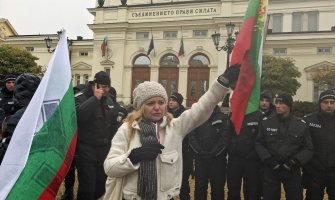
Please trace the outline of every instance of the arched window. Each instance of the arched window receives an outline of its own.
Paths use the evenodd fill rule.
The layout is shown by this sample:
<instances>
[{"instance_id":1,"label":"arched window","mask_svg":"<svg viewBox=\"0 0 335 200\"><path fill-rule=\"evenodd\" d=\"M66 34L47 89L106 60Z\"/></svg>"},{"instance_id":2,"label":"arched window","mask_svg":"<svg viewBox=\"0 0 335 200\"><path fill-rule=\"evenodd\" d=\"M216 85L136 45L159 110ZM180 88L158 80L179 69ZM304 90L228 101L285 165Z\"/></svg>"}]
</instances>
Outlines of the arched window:
<instances>
[{"instance_id":1,"label":"arched window","mask_svg":"<svg viewBox=\"0 0 335 200\"><path fill-rule=\"evenodd\" d=\"M175 65L179 65L179 59L173 54L167 54L163 56L160 61L160 65L162 66Z\"/></svg>"},{"instance_id":2,"label":"arched window","mask_svg":"<svg viewBox=\"0 0 335 200\"><path fill-rule=\"evenodd\" d=\"M133 63L134 67L136 65L144 66L142 65L150 65L151 63L151 62L148 56L144 55L145 54L141 54L136 57L135 58Z\"/></svg>"},{"instance_id":3,"label":"arched window","mask_svg":"<svg viewBox=\"0 0 335 200\"><path fill-rule=\"evenodd\" d=\"M189 65L192 66L207 66L211 63L210 62L207 56L203 54L197 54L193 56L192 56L189 62Z\"/></svg>"}]
</instances>

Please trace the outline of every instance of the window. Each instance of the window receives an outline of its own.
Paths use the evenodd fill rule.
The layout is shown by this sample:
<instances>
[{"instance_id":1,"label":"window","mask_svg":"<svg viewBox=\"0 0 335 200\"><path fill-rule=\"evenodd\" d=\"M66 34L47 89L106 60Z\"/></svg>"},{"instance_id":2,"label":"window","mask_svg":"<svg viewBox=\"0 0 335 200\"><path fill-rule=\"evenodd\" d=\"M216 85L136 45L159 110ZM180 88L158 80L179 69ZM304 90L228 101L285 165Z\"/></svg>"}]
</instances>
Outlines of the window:
<instances>
[{"instance_id":1,"label":"window","mask_svg":"<svg viewBox=\"0 0 335 200\"><path fill-rule=\"evenodd\" d=\"M310 11L312 12L308 12L308 31L318 31L318 12L316 11Z\"/></svg>"},{"instance_id":2,"label":"window","mask_svg":"<svg viewBox=\"0 0 335 200\"><path fill-rule=\"evenodd\" d=\"M88 84L89 80L89 75L87 74L85 74L83 75L84 79L84 84Z\"/></svg>"},{"instance_id":3,"label":"window","mask_svg":"<svg viewBox=\"0 0 335 200\"><path fill-rule=\"evenodd\" d=\"M75 79L76 85L79 85L80 83L80 75L78 74L76 74Z\"/></svg>"},{"instance_id":4,"label":"window","mask_svg":"<svg viewBox=\"0 0 335 200\"><path fill-rule=\"evenodd\" d=\"M145 39L149 38L149 32L136 32L136 39Z\"/></svg>"},{"instance_id":5,"label":"window","mask_svg":"<svg viewBox=\"0 0 335 200\"><path fill-rule=\"evenodd\" d=\"M88 52L79 52L79 56L88 56Z\"/></svg>"},{"instance_id":6,"label":"window","mask_svg":"<svg viewBox=\"0 0 335 200\"><path fill-rule=\"evenodd\" d=\"M205 55L199 54L194 56L193 56L190 61L190 65L195 66L204 66L202 65L208 66L210 64L209 60Z\"/></svg>"},{"instance_id":7,"label":"window","mask_svg":"<svg viewBox=\"0 0 335 200\"><path fill-rule=\"evenodd\" d=\"M176 56L172 54L167 54L169 55L165 55L161 60L160 65L177 65L179 64L179 60Z\"/></svg>"},{"instance_id":8,"label":"window","mask_svg":"<svg viewBox=\"0 0 335 200\"><path fill-rule=\"evenodd\" d=\"M194 30L193 32L193 36L196 37L207 37L208 31L206 30Z\"/></svg>"},{"instance_id":9,"label":"window","mask_svg":"<svg viewBox=\"0 0 335 200\"><path fill-rule=\"evenodd\" d=\"M177 38L177 31L165 31L164 34L164 38L168 39L171 38Z\"/></svg>"},{"instance_id":10,"label":"window","mask_svg":"<svg viewBox=\"0 0 335 200\"><path fill-rule=\"evenodd\" d=\"M299 12L294 12L296 13L292 13L292 32L301 32L302 30L302 19L303 13Z\"/></svg>"},{"instance_id":11,"label":"window","mask_svg":"<svg viewBox=\"0 0 335 200\"><path fill-rule=\"evenodd\" d=\"M318 47L317 50L317 54L331 54L332 50L332 48L330 47Z\"/></svg>"},{"instance_id":12,"label":"window","mask_svg":"<svg viewBox=\"0 0 335 200\"><path fill-rule=\"evenodd\" d=\"M283 15L281 14L273 14L273 23L272 32L282 32L283 24Z\"/></svg>"},{"instance_id":13,"label":"window","mask_svg":"<svg viewBox=\"0 0 335 200\"><path fill-rule=\"evenodd\" d=\"M110 68L105 68L105 72L110 76L111 72L110 74Z\"/></svg>"},{"instance_id":14,"label":"window","mask_svg":"<svg viewBox=\"0 0 335 200\"><path fill-rule=\"evenodd\" d=\"M286 55L287 53L287 48L274 48L273 50L273 54L276 55Z\"/></svg>"},{"instance_id":15,"label":"window","mask_svg":"<svg viewBox=\"0 0 335 200\"><path fill-rule=\"evenodd\" d=\"M143 55L142 55L138 57L137 57L134 62L134 65L150 65L150 63L151 63L149 58L147 56Z\"/></svg>"},{"instance_id":16,"label":"window","mask_svg":"<svg viewBox=\"0 0 335 200\"><path fill-rule=\"evenodd\" d=\"M34 47L26 47L26 50L29 52L33 52L34 51Z\"/></svg>"}]
</instances>

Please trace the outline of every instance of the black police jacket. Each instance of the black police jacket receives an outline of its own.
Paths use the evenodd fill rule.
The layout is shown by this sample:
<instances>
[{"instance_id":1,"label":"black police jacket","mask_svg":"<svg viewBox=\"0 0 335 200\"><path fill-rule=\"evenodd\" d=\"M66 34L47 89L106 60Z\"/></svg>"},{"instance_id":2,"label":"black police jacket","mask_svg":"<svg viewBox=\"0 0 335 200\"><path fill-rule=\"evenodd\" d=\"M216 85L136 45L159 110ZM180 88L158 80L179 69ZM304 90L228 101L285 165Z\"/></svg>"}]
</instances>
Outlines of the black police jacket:
<instances>
[{"instance_id":1,"label":"black police jacket","mask_svg":"<svg viewBox=\"0 0 335 200\"><path fill-rule=\"evenodd\" d=\"M259 158L255 150L255 143L256 137L258 133L258 128L259 124L263 118L265 114L260 111L255 111L245 116L239 135L236 134L234 126L230 121L229 131L224 134L229 134L230 141L229 143L228 154L231 156L237 155L240 156L250 159L259 159Z\"/></svg>"},{"instance_id":2,"label":"black police jacket","mask_svg":"<svg viewBox=\"0 0 335 200\"><path fill-rule=\"evenodd\" d=\"M109 150L111 144L111 140L115 134L118 125L117 120L118 113L117 108L109 94L105 97L99 100L94 96L91 88L91 84L88 84L88 87L81 93L77 94L75 99L77 115L78 135L77 145L76 152L81 158L85 158L93 161L96 160L104 160Z\"/></svg>"},{"instance_id":3,"label":"black police jacket","mask_svg":"<svg viewBox=\"0 0 335 200\"><path fill-rule=\"evenodd\" d=\"M13 96L13 92L8 91L6 87L5 87L1 89L0 94L0 108L2 108L5 112L5 116L8 116L14 114L15 110L15 108Z\"/></svg>"},{"instance_id":4,"label":"black police jacket","mask_svg":"<svg viewBox=\"0 0 335 200\"><path fill-rule=\"evenodd\" d=\"M276 158L279 162L284 162L288 159L294 158L299 161L300 165L303 165L312 158L313 154L313 146L310 134L309 129L306 123L302 120L291 115L284 120L280 120L277 115L269 118L264 118L261 122L259 128L259 132L255 142L255 148L262 162L268 158L272 157Z\"/></svg>"},{"instance_id":5,"label":"black police jacket","mask_svg":"<svg viewBox=\"0 0 335 200\"><path fill-rule=\"evenodd\" d=\"M314 146L314 154L312 159L307 163L306 168L312 168L315 170L331 170L335 171L335 115L331 116L327 116L318 112L303 117L309 127L311 134L312 141Z\"/></svg>"},{"instance_id":6,"label":"black police jacket","mask_svg":"<svg viewBox=\"0 0 335 200\"><path fill-rule=\"evenodd\" d=\"M204 123L192 131L189 135L189 139L190 145L193 151L197 154L203 151L213 153L213 156L218 156L226 153L227 140L223 134L226 128L227 130L228 117L223 113L219 110L214 110L214 111L210 118Z\"/></svg>"}]
</instances>

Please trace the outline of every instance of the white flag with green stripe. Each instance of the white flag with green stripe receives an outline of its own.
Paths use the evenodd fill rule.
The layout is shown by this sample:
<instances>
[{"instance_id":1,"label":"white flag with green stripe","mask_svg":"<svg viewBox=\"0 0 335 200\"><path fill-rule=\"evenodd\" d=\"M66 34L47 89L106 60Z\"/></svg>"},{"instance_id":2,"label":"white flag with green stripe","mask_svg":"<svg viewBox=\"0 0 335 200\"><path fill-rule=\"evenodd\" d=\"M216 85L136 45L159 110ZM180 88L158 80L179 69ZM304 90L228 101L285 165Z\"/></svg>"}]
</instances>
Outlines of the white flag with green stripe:
<instances>
[{"instance_id":1,"label":"white flag with green stripe","mask_svg":"<svg viewBox=\"0 0 335 200\"><path fill-rule=\"evenodd\" d=\"M67 38L64 29L60 40L54 53L50 61L46 72L43 77L39 86L16 128L0 168L0 199L54 199L57 193L58 189L66 174L71 164L75 150L77 134L75 106L71 77L71 72L68 49Z\"/></svg>"}]
</instances>

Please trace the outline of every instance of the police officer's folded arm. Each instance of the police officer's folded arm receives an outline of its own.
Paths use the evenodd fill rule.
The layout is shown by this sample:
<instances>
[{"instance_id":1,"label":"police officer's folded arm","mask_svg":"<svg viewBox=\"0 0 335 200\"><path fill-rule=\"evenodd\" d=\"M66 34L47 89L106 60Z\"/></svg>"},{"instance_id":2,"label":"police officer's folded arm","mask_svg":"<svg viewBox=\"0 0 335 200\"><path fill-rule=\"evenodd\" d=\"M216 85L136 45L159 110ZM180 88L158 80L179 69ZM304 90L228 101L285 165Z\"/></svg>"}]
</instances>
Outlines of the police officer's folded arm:
<instances>
[{"instance_id":1,"label":"police officer's folded arm","mask_svg":"<svg viewBox=\"0 0 335 200\"><path fill-rule=\"evenodd\" d=\"M78 97L75 100L76 106L77 120L82 122L89 121L92 117L92 116L95 112L96 109L99 105L99 100L94 96L92 96L86 100Z\"/></svg>"}]
</instances>

